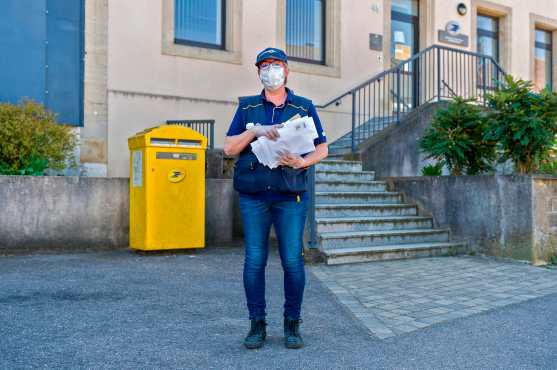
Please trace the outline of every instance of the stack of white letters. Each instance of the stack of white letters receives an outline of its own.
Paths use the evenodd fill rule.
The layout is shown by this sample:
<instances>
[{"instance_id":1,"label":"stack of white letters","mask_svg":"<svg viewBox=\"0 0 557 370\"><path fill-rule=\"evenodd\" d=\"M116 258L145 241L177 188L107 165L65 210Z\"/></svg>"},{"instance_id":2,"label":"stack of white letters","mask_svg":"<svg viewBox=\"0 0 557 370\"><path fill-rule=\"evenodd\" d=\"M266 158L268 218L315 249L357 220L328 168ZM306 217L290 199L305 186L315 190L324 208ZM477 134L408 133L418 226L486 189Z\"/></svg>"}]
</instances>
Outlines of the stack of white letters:
<instances>
[{"instance_id":1,"label":"stack of white letters","mask_svg":"<svg viewBox=\"0 0 557 370\"><path fill-rule=\"evenodd\" d=\"M256 156L260 163L264 164L272 169L278 167L280 156L287 153L301 155L306 154L315 150L314 141L318 136L314 121L311 117L307 116L299 118L293 119L283 123L283 127L278 129L280 137L275 141L269 139L263 136L260 137L251 144L252 150Z\"/></svg>"}]
</instances>

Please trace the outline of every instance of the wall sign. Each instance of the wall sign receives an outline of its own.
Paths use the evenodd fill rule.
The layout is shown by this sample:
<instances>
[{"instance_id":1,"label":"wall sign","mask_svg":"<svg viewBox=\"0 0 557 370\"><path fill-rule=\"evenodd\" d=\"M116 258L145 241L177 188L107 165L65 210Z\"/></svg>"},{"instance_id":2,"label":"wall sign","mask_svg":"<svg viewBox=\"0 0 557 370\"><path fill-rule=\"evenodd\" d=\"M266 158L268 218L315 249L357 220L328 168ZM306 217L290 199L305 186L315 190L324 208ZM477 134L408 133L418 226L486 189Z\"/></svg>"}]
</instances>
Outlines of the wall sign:
<instances>
[{"instance_id":1,"label":"wall sign","mask_svg":"<svg viewBox=\"0 0 557 370\"><path fill-rule=\"evenodd\" d=\"M469 45L469 37L466 35L451 35L447 32L443 30L439 30L439 34L438 35L439 41L445 43L464 47L468 47Z\"/></svg>"},{"instance_id":2,"label":"wall sign","mask_svg":"<svg viewBox=\"0 0 557 370\"><path fill-rule=\"evenodd\" d=\"M461 29L460 23L456 21L451 21L446 24L445 30L439 30L438 35L439 41L445 43L459 46L464 47L469 47L469 35L464 35L460 33Z\"/></svg>"},{"instance_id":3,"label":"wall sign","mask_svg":"<svg viewBox=\"0 0 557 370\"><path fill-rule=\"evenodd\" d=\"M379 34L370 34L369 37L369 46L371 50L380 51L384 50L383 49L383 36Z\"/></svg>"},{"instance_id":4,"label":"wall sign","mask_svg":"<svg viewBox=\"0 0 557 370\"><path fill-rule=\"evenodd\" d=\"M460 23L456 21L452 21L448 22L445 28L445 31L451 35L455 36L459 34L461 29Z\"/></svg>"}]
</instances>

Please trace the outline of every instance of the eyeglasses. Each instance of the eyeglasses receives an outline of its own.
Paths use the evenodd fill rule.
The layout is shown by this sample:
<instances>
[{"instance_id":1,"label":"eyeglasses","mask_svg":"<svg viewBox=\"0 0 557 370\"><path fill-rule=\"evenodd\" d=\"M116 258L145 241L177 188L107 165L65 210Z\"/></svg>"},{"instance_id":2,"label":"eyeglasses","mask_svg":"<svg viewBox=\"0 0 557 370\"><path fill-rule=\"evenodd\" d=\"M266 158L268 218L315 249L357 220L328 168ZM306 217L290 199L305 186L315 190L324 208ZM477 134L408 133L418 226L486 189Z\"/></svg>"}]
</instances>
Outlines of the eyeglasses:
<instances>
[{"instance_id":1,"label":"eyeglasses","mask_svg":"<svg viewBox=\"0 0 557 370\"><path fill-rule=\"evenodd\" d=\"M282 64L279 62L263 62L259 64L259 68L265 70L271 67L273 68L277 68L282 67Z\"/></svg>"}]
</instances>

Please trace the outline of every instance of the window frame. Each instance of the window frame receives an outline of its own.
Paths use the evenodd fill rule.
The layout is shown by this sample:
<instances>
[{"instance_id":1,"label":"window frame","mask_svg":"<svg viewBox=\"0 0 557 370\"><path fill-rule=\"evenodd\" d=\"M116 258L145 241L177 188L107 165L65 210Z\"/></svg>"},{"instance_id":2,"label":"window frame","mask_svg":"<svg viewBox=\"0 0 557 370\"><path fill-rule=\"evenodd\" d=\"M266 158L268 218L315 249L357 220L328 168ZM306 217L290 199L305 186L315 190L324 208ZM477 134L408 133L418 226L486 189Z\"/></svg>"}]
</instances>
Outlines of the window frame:
<instances>
[{"instance_id":1,"label":"window frame","mask_svg":"<svg viewBox=\"0 0 557 370\"><path fill-rule=\"evenodd\" d=\"M420 3L419 1L416 15L396 11L391 8L390 18L391 22L391 31L388 33L391 34L392 30L392 22L395 21L410 24L414 28L412 44L413 42L413 49L411 52L411 57L420 51L420 39L421 35L420 24ZM392 40L390 43L392 49L393 45ZM391 59L393 59L395 55L391 55ZM401 60L396 63L402 62Z\"/></svg>"},{"instance_id":2,"label":"window frame","mask_svg":"<svg viewBox=\"0 0 557 370\"><path fill-rule=\"evenodd\" d=\"M500 63L501 51L501 41L500 37L501 33L500 31L501 27L500 22L500 17L490 15L481 13L477 13L477 18L482 17L491 19L495 21L496 29L495 31L490 31L483 29L479 27L479 22L477 22L476 31L476 35L477 39L476 44L476 49L479 53L479 43L481 37L487 37L496 40L497 44L496 55L494 58L497 63Z\"/></svg>"},{"instance_id":3,"label":"window frame","mask_svg":"<svg viewBox=\"0 0 557 370\"><path fill-rule=\"evenodd\" d=\"M537 49L542 49L549 52L550 60L550 75L549 81L546 81L546 86L553 90L554 82L554 53L553 32L540 28L536 27L534 31L535 33L539 32L543 32L549 34L549 43L541 42L534 39L534 59Z\"/></svg>"},{"instance_id":4,"label":"window frame","mask_svg":"<svg viewBox=\"0 0 557 370\"><path fill-rule=\"evenodd\" d=\"M210 49L221 50L226 50L227 45L226 44L226 25L226 17L227 11L226 6L227 0L218 0L221 4L220 20L221 20L221 44L215 44L183 39L176 37L176 26L174 23L174 43L178 45L192 46ZM178 0L174 0L174 6L176 9L176 1ZM176 10L174 16L176 18Z\"/></svg>"},{"instance_id":5,"label":"window frame","mask_svg":"<svg viewBox=\"0 0 557 370\"><path fill-rule=\"evenodd\" d=\"M322 51L320 60L311 59L292 56L289 53L288 59L294 61L298 62L325 66L327 61L327 51L326 49L327 41L326 37L327 33L326 27L327 27L326 21L327 17L327 0L318 0L322 2L321 20L322 24L321 31L321 38L322 42L321 49ZM287 19L288 13L286 10L285 17L285 51L287 48L287 40L286 40L288 32L287 26L288 22ZM288 0L285 1L285 7L287 7Z\"/></svg>"},{"instance_id":6,"label":"window frame","mask_svg":"<svg viewBox=\"0 0 557 370\"><path fill-rule=\"evenodd\" d=\"M177 44L174 42L175 34L175 0L161 0L162 4L161 11L162 15L161 51L162 55L174 56L184 58L203 60L239 65L243 64L242 55L243 4L243 0L226 0L226 32L225 49L217 49Z\"/></svg>"}]
</instances>

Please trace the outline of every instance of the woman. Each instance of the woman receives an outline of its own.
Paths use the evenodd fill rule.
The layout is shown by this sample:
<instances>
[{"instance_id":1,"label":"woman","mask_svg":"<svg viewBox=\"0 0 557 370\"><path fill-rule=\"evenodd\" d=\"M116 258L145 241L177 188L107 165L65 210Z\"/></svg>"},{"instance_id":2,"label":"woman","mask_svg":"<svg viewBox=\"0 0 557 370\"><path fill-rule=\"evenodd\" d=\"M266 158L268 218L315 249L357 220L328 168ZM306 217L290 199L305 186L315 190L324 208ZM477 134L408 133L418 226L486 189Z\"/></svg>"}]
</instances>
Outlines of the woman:
<instances>
[{"instance_id":1,"label":"woman","mask_svg":"<svg viewBox=\"0 0 557 370\"><path fill-rule=\"evenodd\" d=\"M234 186L240 194L240 204L245 238L244 285L251 324L250 330L244 341L245 346L250 349L260 348L264 343L266 336L265 270L268 253L268 242L271 225L275 225L284 277L285 302L284 307L284 324L285 346L289 348L300 348L304 345L299 331L301 305L305 283L303 252L303 233L307 211L307 168L325 158L329 152L319 118L311 101L296 95L285 86L289 72L287 56L281 49L268 48L257 54L256 63L259 77L264 87L262 94L240 98L238 107L225 139L224 150L227 155L240 155L235 167ZM313 117L318 134L315 151L304 156L285 154L280 159L280 166L274 169L261 165L251 150L250 143L263 135L274 141L279 137L279 124L299 115Z\"/></svg>"}]
</instances>

